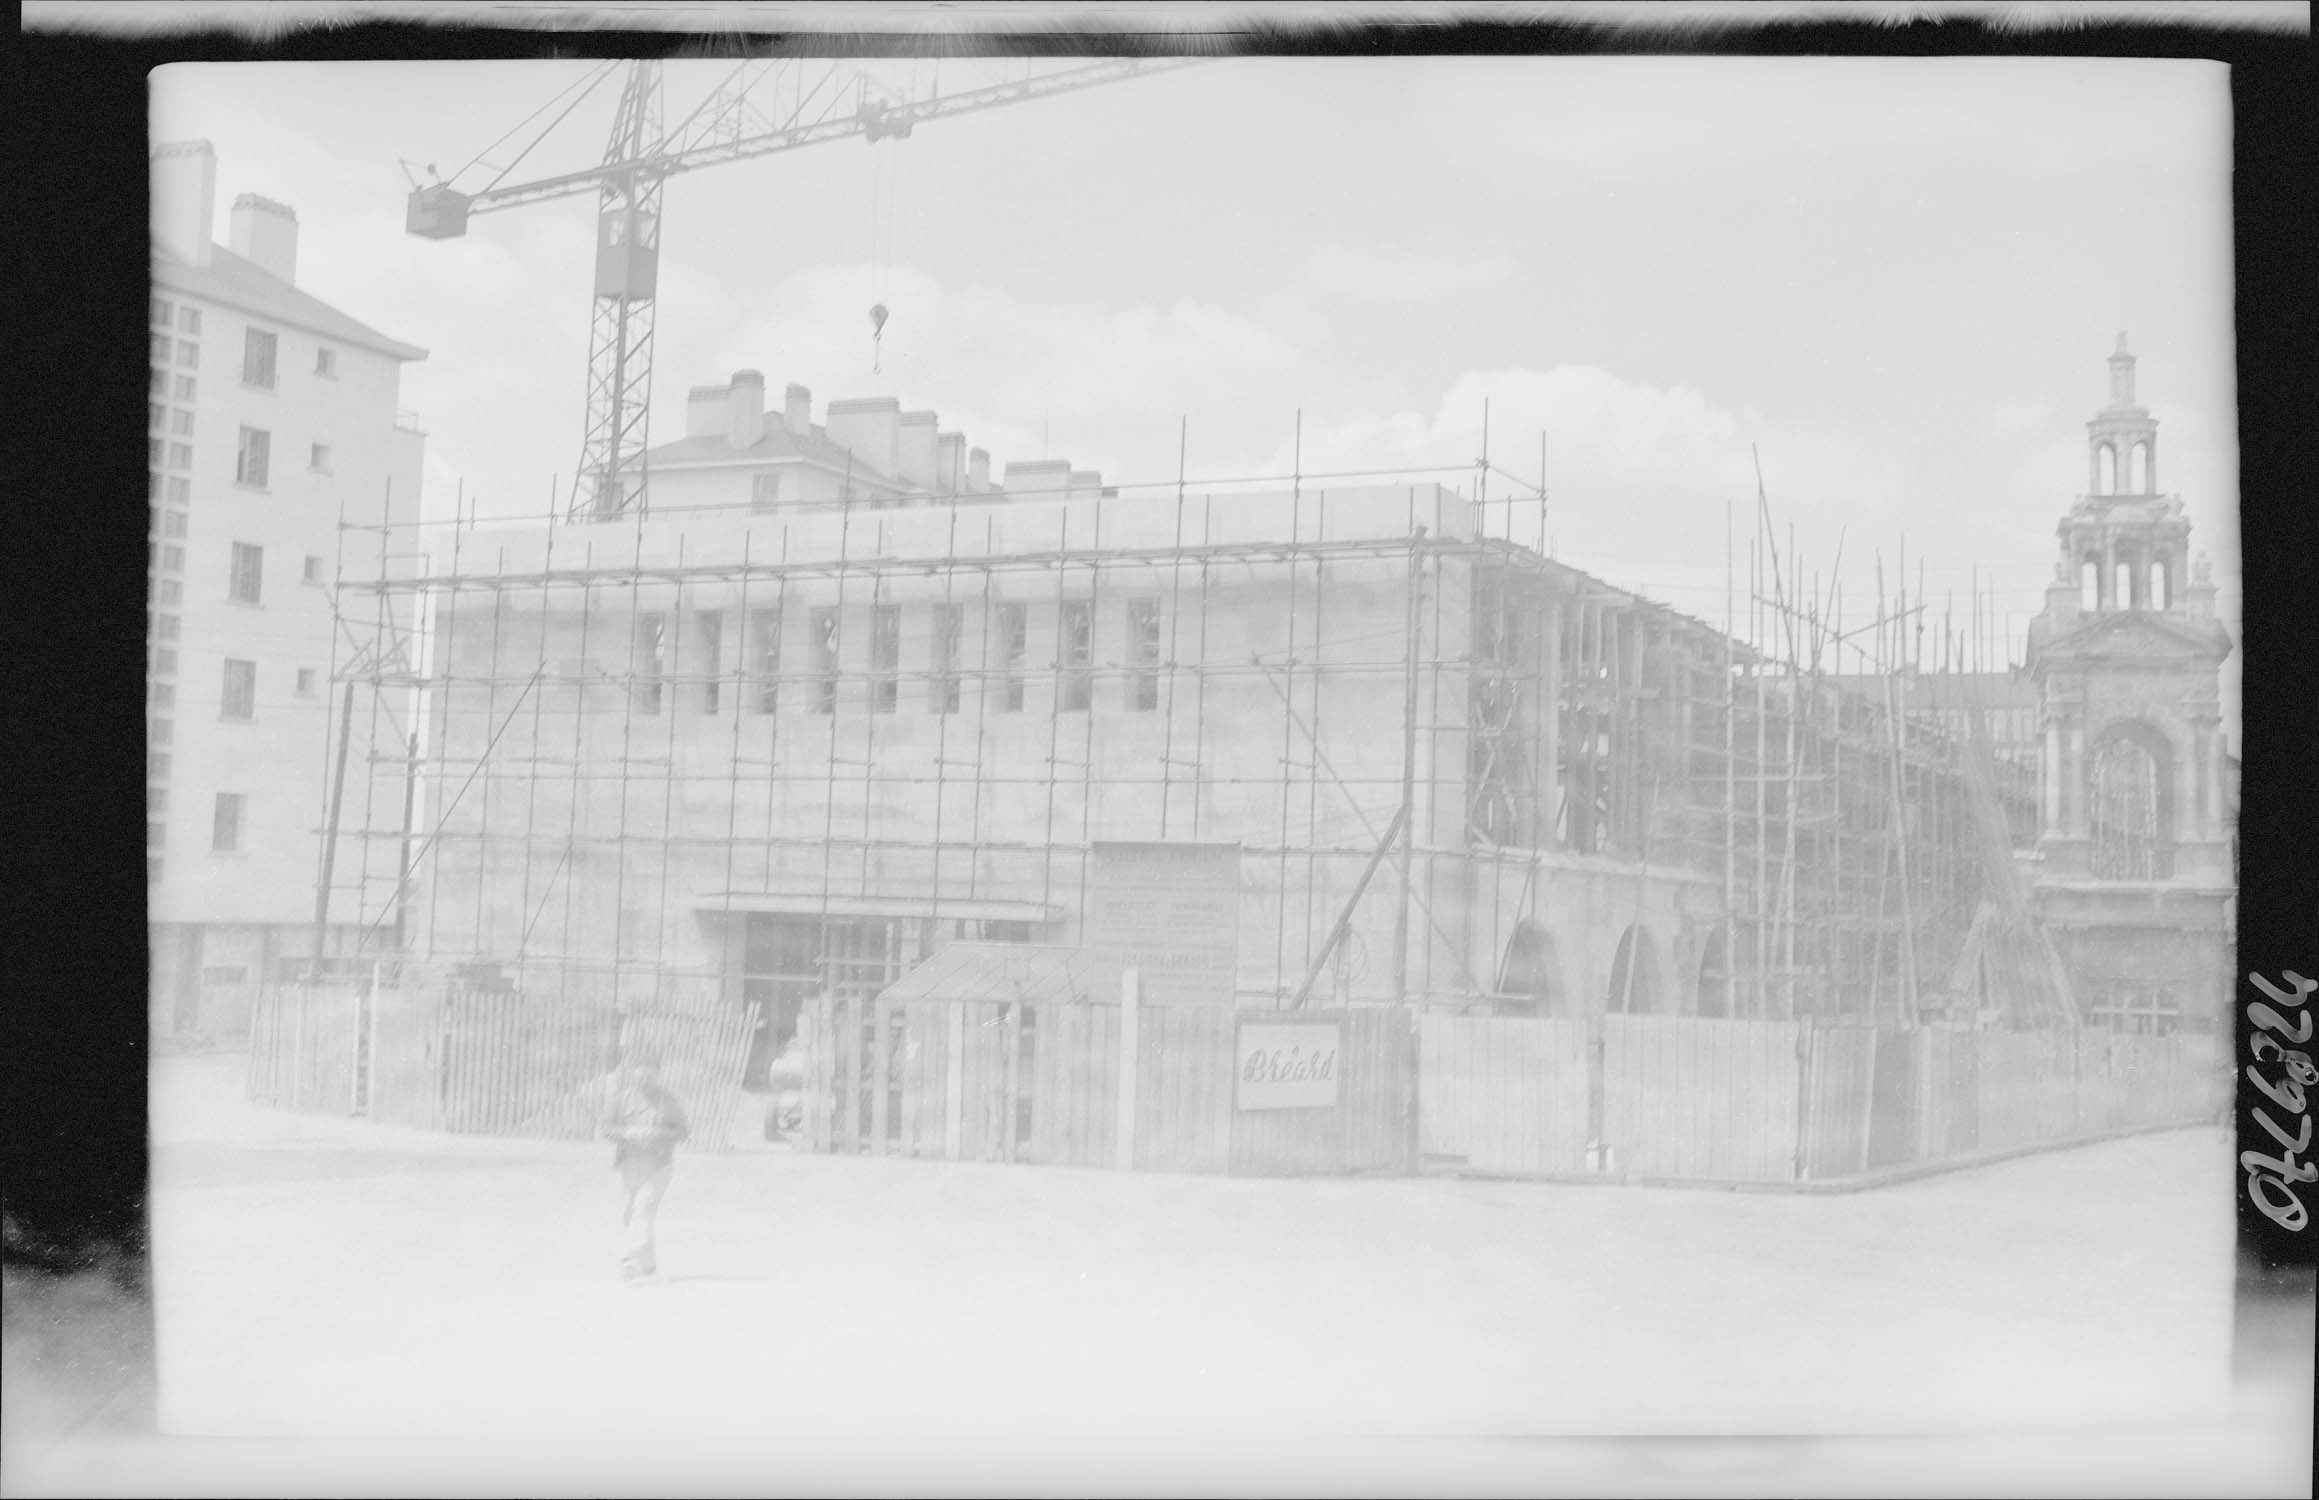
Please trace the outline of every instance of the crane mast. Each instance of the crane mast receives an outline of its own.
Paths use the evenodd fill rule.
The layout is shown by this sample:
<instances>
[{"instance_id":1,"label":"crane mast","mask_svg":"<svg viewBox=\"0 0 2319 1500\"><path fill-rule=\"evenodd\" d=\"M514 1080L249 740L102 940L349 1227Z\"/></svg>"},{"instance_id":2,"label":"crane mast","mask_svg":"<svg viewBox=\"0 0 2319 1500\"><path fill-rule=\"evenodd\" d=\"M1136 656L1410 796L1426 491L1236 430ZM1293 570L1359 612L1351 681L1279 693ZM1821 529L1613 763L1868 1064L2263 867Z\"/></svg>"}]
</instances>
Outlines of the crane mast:
<instances>
[{"instance_id":1,"label":"crane mast","mask_svg":"<svg viewBox=\"0 0 2319 1500\"><path fill-rule=\"evenodd\" d=\"M571 521L608 520L645 510L648 499L649 405L663 185L678 173L856 136L871 142L908 136L919 123L1107 83L1192 62L1172 59L1120 59L926 99L893 103L870 97L866 84L851 107L835 95L821 102L815 119L803 119L814 97L800 98L788 121L752 132L741 127L746 88L722 88L682 123L674 141L662 135L661 65L656 59L631 61L601 163L593 168L465 193L441 181L414 187L407 203L406 230L424 239L463 237L471 216L595 190L599 196L585 429L565 516Z\"/></svg>"}]
</instances>

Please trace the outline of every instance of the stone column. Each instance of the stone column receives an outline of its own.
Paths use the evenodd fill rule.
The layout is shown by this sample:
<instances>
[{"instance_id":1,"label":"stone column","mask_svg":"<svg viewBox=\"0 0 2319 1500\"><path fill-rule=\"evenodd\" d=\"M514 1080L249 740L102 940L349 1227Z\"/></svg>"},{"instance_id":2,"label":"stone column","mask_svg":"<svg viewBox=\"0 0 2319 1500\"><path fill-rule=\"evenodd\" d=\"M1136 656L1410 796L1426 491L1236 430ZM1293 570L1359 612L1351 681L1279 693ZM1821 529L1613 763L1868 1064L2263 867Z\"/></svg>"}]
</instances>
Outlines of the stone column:
<instances>
[{"instance_id":1,"label":"stone column","mask_svg":"<svg viewBox=\"0 0 2319 1500\"><path fill-rule=\"evenodd\" d=\"M2044 754L2044 780L2042 802L2042 832L2046 838L2057 838L2064 834L2063 751L2063 729L2059 716L2050 717L2046 726Z\"/></svg>"}]
</instances>

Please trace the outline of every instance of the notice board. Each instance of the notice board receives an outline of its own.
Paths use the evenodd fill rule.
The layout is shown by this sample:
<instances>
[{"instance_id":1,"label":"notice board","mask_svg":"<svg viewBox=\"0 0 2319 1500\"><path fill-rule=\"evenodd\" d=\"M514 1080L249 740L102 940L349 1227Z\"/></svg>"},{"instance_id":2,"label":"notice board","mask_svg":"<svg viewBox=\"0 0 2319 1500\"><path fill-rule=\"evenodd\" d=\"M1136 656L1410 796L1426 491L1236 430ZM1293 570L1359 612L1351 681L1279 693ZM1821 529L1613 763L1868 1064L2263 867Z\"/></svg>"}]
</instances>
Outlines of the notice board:
<instances>
[{"instance_id":1,"label":"notice board","mask_svg":"<svg viewBox=\"0 0 2319 1500\"><path fill-rule=\"evenodd\" d=\"M1236 843L1095 842L1087 905L1082 932L1083 944L1106 971L1131 967L1139 971L1141 1000L1154 1004L1233 1004L1238 958L1240 848Z\"/></svg>"}]
</instances>

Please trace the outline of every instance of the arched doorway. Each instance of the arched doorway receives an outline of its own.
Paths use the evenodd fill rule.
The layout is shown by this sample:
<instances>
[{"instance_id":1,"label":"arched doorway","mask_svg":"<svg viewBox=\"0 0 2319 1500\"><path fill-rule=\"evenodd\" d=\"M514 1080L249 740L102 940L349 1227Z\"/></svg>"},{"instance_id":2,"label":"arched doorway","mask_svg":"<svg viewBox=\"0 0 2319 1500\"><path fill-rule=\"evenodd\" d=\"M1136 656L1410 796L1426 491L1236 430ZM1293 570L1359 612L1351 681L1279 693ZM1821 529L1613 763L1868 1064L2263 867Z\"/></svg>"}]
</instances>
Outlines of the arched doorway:
<instances>
[{"instance_id":1,"label":"arched doorway","mask_svg":"<svg viewBox=\"0 0 2319 1500\"><path fill-rule=\"evenodd\" d=\"M1540 1017L1552 1016L1564 1008L1564 994L1556 951L1551 936L1542 925L1526 919L1519 922L1508 945L1497 988L1505 1010Z\"/></svg>"},{"instance_id":2,"label":"arched doorway","mask_svg":"<svg viewBox=\"0 0 2319 1500\"><path fill-rule=\"evenodd\" d=\"M1672 1009L1670 994L1648 932L1638 924L1629 927L1620 940L1612 968L1605 1007L1609 1012L1641 1014L1666 1013Z\"/></svg>"}]
</instances>

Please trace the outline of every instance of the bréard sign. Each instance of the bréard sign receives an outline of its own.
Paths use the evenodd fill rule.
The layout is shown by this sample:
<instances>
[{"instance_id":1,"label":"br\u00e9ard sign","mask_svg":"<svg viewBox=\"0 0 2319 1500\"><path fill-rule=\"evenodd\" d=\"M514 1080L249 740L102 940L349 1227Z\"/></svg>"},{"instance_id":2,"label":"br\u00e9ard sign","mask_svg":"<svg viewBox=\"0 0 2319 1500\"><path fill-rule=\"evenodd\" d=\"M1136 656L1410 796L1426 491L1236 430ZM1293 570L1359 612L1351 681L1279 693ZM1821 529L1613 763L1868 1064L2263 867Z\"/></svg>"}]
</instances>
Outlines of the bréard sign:
<instances>
[{"instance_id":1,"label":"br\u00e9ard sign","mask_svg":"<svg viewBox=\"0 0 2319 1500\"><path fill-rule=\"evenodd\" d=\"M1341 1027L1336 1022L1243 1022L1238 1026L1235 1056L1236 1107L1245 1110L1335 1107L1339 1101Z\"/></svg>"}]
</instances>

